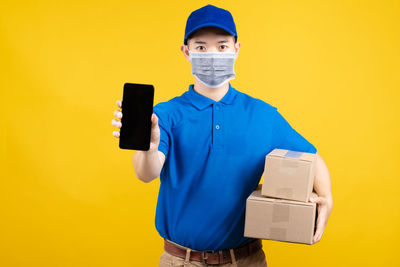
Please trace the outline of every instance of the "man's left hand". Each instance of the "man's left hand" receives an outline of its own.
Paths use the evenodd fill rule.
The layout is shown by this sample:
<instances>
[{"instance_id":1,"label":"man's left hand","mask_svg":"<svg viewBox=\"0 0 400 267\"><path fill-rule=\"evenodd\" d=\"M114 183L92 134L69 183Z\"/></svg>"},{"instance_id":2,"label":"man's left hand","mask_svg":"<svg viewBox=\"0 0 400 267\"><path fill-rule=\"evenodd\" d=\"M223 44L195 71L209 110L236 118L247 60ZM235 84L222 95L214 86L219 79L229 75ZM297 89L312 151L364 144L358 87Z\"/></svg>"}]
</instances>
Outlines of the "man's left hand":
<instances>
[{"instance_id":1,"label":"man's left hand","mask_svg":"<svg viewBox=\"0 0 400 267\"><path fill-rule=\"evenodd\" d=\"M319 242L321 238L327 223L327 221L331 213L332 209L332 205L328 198L327 198L319 196L317 197L310 197L310 202L317 203L318 214L316 230L314 235L313 238L312 244Z\"/></svg>"}]
</instances>

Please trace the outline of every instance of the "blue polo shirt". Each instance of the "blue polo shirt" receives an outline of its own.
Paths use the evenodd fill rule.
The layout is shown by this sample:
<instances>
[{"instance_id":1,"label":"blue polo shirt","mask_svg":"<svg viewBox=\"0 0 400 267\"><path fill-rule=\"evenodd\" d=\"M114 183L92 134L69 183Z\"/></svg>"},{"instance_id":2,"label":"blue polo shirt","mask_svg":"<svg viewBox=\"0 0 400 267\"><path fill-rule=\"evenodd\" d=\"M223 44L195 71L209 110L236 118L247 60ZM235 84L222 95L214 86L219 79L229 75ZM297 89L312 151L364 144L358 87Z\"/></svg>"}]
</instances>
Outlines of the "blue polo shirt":
<instances>
[{"instance_id":1,"label":"blue polo shirt","mask_svg":"<svg viewBox=\"0 0 400 267\"><path fill-rule=\"evenodd\" d=\"M192 83L184 93L165 102L161 102L154 106L153 111L159 119L159 127L161 132L158 150L167 156L160 175L160 184L155 219L155 225L160 236L186 247L198 250L216 250L233 248L253 240L244 236L244 227L246 199L258 185L264 170L265 156L275 148L279 148L305 152L316 153L316 148L296 131L289 124L274 106L237 90L229 82L229 89L220 101L215 101L195 91Z\"/></svg>"}]
</instances>

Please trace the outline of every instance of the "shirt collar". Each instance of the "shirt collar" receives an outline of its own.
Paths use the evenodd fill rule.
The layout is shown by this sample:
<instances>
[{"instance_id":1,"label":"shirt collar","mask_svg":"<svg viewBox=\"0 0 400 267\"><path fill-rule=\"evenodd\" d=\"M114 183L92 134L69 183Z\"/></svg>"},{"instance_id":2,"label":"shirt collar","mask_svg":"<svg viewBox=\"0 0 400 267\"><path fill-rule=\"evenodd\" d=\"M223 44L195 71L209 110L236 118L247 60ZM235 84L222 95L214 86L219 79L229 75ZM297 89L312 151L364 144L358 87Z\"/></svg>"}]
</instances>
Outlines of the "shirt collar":
<instances>
[{"instance_id":1,"label":"shirt collar","mask_svg":"<svg viewBox=\"0 0 400 267\"><path fill-rule=\"evenodd\" d=\"M194 84L190 84L187 92L187 96L189 100L196 108L200 110L214 103L223 103L229 105L233 104L234 101L237 95L237 90L231 86L231 84L229 81L229 88L227 92L224 96L223 98L218 101L216 101L212 99L200 94L194 90Z\"/></svg>"}]
</instances>

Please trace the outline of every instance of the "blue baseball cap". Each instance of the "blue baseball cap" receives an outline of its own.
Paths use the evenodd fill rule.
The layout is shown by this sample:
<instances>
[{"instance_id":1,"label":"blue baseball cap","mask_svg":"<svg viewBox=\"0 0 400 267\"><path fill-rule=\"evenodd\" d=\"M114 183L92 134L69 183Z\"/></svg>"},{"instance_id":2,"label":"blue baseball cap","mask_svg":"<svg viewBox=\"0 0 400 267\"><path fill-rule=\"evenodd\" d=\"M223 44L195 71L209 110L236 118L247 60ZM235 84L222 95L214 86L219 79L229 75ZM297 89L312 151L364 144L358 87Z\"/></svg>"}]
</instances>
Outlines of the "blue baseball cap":
<instances>
[{"instance_id":1,"label":"blue baseball cap","mask_svg":"<svg viewBox=\"0 0 400 267\"><path fill-rule=\"evenodd\" d=\"M184 40L184 44L187 45L187 40L190 35L195 31L201 28L208 26L212 26L217 27L226 31L235 37L235 41L237 40L237 36L236 27L232 16L230 12L224 9L209 4L205 6L192 12L189 16L186 23L185 33Z\"/></svg>"}]
</instances>

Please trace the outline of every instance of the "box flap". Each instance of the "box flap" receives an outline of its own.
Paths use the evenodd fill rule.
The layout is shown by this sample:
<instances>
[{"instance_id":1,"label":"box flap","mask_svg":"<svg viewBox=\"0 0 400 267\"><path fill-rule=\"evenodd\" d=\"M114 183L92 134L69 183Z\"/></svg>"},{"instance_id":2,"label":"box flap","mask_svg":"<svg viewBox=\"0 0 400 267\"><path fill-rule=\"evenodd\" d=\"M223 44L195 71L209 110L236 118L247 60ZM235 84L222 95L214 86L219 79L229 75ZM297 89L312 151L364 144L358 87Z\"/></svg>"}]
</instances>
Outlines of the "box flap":
<instances>
[{"instance_id":1,"label":"box flap","mask_svg":"<svg viewBox=\"0 0 400 267\"><path fill-rule=\"evenodd\" d=\"M290 150L282 149L275 148L275 149L270 152L270 153L265 156L268 157L272 157L289 158L293 158L301 160L310 161L311 161L315 160L316 156L316 154L312 153L298 151L294 151Z\"/></svg>"},{"instance_id":2,"label":"box flap","mask_svg":"<svg viewBox=\"0 0 400 267\"><path fill-rule=\"evenodd\" d=\"M261 195L261 192L262 184L259 184L256 189L256 190L253 191L248 198L248 200L258 201L262 201L282 203L287 203L297 205L301 205L312 206L316 204L317 203L310 202L306 202L277 198L268 197ZM317 196L316 192L312 191L311 196L315 197Z\"/></svg>"}]
</instances>

